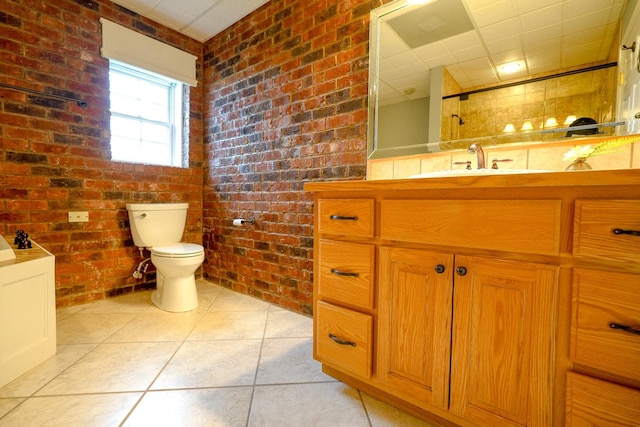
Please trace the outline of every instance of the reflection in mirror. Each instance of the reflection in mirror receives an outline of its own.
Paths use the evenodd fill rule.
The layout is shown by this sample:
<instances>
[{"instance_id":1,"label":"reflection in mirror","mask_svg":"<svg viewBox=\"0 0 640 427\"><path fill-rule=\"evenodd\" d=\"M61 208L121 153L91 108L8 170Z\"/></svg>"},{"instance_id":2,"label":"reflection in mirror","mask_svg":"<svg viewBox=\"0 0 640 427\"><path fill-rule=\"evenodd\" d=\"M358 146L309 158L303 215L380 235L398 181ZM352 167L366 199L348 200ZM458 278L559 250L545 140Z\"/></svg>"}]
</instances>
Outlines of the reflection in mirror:
<instances>
[{"instance_id":1,"label":"reflection in mirror","mask_svg":"<svg viewBox=\"0 0 640 427\"><path fill-rule=\"evenodd\" d=\"M627 0L601 0L587 3L573 0L479 2L468 0L396 0L371 12L370 52L369 158L425 153L467 147L470 141L483 141L488 145L521 142L547 141L580 134L566 129L577 119L588 118L598 123L596 132L609 135L614 132L616 106L618 35L618 24Z\"/></svg>"}]
</instances>

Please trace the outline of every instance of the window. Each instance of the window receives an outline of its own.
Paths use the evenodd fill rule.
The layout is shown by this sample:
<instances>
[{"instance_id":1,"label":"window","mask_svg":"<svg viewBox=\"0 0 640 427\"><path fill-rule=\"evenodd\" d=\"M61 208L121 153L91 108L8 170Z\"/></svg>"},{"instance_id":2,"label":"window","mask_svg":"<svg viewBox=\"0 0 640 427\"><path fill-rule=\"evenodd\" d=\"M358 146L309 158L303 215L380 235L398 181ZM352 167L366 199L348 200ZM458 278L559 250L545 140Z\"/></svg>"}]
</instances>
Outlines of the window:
<instances>
[{"instance_id":1,"label":"window","mask_svg":"<svg viewBox=\"0 0 640 427\"><path fill-rule=\"evenodd\" d=\"M111 148L112 160L147 164L173 166L183 166L182 157L182 126L183 109L182 105L183 83L110 59L109 78L110 85L111 139Z\"/></svg>"}]
</instances>

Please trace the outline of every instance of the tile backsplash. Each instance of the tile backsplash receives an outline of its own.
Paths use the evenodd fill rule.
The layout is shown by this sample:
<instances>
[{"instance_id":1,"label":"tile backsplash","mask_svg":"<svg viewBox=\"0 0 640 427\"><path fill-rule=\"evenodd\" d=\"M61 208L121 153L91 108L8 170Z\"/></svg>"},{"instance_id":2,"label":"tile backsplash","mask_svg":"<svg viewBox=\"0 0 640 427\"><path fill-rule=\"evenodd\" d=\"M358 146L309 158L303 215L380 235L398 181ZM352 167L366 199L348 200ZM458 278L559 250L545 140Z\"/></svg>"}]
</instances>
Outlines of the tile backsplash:
<instances>
[{"instance_id":1,"label":"tile backsplash","mask_svg":"<svg viewBox=\"0 0 640 427\"><path fill-rule=\"evenodd\" d=\"M580 138L534 144L511 144L503 146L490 146L484 147L486 167L491 168L492 160L498 159L498 169L522 169L563 171L569 165L569 161L563 161L563 155L572 147L576 145L597 145L602 140L590 138ZM465 169L467 161L471 161L471 168L477 168L476 155L469 153L465 150L452 150L439 153L434 153L382 159L369 160L367 167L367 179L372 180L395 179L402 179L418 174L446 170ZM620 147L619 151L609 154L591 157L588 162L594 170L606 170L636 168L640 168L640 144L636 143Z\"/></svg>"}]
</instances>

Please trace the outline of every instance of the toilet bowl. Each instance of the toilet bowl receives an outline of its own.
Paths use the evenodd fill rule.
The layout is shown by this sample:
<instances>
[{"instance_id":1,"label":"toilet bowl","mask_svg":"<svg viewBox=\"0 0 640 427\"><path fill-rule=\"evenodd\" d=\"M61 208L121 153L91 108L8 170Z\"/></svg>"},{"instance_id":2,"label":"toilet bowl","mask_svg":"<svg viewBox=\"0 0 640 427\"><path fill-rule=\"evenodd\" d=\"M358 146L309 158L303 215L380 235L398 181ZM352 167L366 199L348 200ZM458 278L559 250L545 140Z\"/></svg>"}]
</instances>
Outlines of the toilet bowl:
<instances>
[{"instance_id":1,"label":"toilet bowl","mask_svg":"<svg viewBox=\"0 0 640 427\"><path fill-rule=\"evenodd\" d=\"M182 312L194 310L198 305L198 299L195 278L195 273L204 260L204 248L197 244L180 242L183 233L188 203L171 204L173 203L126 204L128 211L134 244L139 247L149 249L151 253L151 261L156 268L157 289L152 294L151 299L154 305L163 310L173 312Z\"/></svg>"}]
</instances>

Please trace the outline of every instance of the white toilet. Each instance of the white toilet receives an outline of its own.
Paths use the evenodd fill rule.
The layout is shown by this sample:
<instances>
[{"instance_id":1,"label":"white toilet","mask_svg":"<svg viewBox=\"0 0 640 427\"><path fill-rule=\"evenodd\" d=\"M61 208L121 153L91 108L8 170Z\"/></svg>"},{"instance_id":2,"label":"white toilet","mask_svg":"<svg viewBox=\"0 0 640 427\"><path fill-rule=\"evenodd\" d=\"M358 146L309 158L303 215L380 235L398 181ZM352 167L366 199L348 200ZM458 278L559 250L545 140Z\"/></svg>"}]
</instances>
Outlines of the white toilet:
<instances>
[{"instance_id":1,"label":"white toilet","mask_svg":"<svg viewBox=\"0 0 640 427\"><path fill-rule=\"evenodd\" d=\"M185 312L195 309L198 305L198 299L195 281L195 272L204 261L204 248L200 245L188 243L180 243L185 225L188 207L187 203L129 203L125 205L128 212L129 220L134 243L137 247L150 249L151 253L151 261L156 267L157 290L152 293L152 302L160 309L172 312Z\"/></svg>"}]
</instances>

